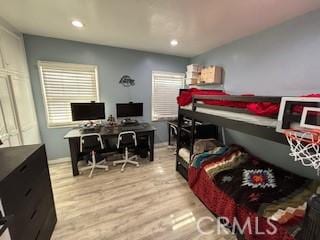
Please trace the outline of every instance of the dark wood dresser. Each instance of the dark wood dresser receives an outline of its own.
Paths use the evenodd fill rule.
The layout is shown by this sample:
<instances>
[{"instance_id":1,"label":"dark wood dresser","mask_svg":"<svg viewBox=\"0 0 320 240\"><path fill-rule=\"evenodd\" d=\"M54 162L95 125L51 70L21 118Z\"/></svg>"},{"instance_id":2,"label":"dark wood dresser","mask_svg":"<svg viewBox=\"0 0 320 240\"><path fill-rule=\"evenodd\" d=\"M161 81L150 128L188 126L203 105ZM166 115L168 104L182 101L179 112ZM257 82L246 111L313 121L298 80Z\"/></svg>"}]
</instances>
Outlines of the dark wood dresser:
<instances>
[{"instance_id":1,"label":"dark wood dresser","mask_svg":"<svg viewBox=\"0 0 320 240\"><path fill-rule=\"evenodd\" d=\"M0 204L3 211L0 216L4 219L11 219L8 223L8 229L10 234L11 240L49 240L51 236L57 221L53 195L49 173L46 153L44 145L28 145L8 148L0 148Z\"/></svg>"}]
</instances>

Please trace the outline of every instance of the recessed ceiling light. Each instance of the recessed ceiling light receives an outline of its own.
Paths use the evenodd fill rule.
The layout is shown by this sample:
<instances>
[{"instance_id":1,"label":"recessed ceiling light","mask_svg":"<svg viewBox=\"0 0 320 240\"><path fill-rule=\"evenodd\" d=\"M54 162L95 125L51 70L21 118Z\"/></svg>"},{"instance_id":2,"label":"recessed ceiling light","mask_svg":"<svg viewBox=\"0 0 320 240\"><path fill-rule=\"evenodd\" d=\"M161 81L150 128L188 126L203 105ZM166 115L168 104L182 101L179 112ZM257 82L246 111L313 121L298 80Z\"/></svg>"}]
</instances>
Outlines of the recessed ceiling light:
<instances>
[{"instance_id":1,"label":"recessed ceiling light","mask_svg":"<svg viewBox=\"0 0 320 240\"><path fill-rule=\"evenodd\" d=\"M78 20L73 20L72 23L73 26L78 28L82 28L84 26L82 22Z\"/></svg>"},{"instance_id":2,"label":"recessed ceiling light","mask_svg":"<svg viewBox=\"0 0 320 240\"><path fill-rule=\"evenodd\" d=\"M173 40L172 39L170 43L171 45L172 46L177 46L178 45L178 41L174 39Z\"/></svg>"}]
</instances>

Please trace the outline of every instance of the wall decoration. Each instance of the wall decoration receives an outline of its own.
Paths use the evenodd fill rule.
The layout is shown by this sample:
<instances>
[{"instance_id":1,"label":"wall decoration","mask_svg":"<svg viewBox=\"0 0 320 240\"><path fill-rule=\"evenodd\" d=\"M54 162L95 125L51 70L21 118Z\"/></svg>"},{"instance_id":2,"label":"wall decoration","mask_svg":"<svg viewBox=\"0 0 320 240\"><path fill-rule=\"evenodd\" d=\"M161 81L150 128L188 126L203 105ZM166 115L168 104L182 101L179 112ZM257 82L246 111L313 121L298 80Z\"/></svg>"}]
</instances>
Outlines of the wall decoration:
<instances>
[{"instance_id":1,"label":"wall decoration","mask_svg":"<svg viewBox=\"0 0 320 240\"><path fill-rule=\"evenodd\" d=\"M120 80L119 83L123 85L124 87L128 87L136 85L135 84L135 80L131 78L131 77L127 75L123 75Z\"/></svg>"}]
</instances>

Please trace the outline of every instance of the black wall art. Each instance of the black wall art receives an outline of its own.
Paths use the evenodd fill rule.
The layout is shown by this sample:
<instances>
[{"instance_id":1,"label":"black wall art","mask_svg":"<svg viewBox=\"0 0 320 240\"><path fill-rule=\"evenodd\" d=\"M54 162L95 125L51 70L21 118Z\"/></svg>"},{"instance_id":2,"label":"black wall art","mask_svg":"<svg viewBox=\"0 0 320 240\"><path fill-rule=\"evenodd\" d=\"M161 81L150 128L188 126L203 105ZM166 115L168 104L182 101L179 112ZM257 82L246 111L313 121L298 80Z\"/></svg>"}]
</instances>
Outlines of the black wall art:
<instances>
[{"instance_id":1,"label":"black wall art","mask_svg":"<svg viewBox=\"0 0 320 240\"><path fill-rule=\"evenodd\" d=\"M128 87L136 85L135 84L135 80L131 78L131 77L127 75L123 75L120 80L119 83L123 85L124 87Z\"/></svg>"}]
</instances>

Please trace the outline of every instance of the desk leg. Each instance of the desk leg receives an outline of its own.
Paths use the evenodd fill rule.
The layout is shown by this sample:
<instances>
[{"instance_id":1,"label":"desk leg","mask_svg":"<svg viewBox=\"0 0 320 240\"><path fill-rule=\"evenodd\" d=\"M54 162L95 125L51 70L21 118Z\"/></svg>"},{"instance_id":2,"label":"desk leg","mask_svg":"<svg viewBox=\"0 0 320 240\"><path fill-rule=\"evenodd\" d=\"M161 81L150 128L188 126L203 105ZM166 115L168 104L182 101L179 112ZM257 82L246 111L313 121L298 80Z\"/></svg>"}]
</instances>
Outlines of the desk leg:
<instances>
[{"instance_id":1,"label":"desk leg","mask_svg":"<svg viewBox=\"0 0 320 240\"><path fill-rule=\"evenodd\" d=\"M72 165L73 176L75 176L79 175L78 165L79 151L79 138L70 138L69 141L69 145L71 157L71 161Z\"/></svg>"},{"instance_id":2,"label":"desk leg","mask_svg":"<svg viewBox=\"0 0 320 240\"><path fill-rule=\"evenodd\" d=\"M170 147L171 143L171 127L168 123L168 144Z\"/></svg>"},{"instance_id":3,"label":"desk leg","mask_svg":"<svg viewBox=\"0 0 320 240\"><path fill-rule=\"evenodd\" d=\"M153 130L149 137L150 139L150 161L154 161L154 132Z\"/></svg>"}]
</instances>

